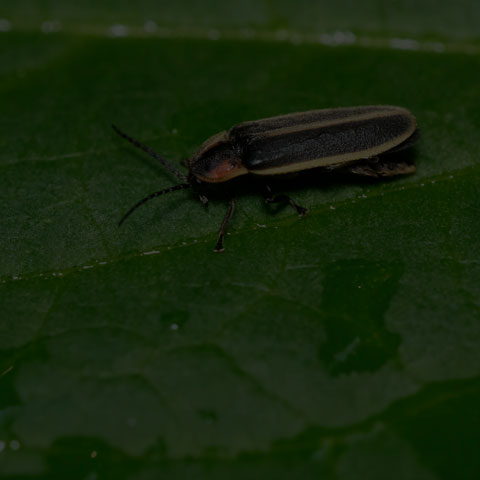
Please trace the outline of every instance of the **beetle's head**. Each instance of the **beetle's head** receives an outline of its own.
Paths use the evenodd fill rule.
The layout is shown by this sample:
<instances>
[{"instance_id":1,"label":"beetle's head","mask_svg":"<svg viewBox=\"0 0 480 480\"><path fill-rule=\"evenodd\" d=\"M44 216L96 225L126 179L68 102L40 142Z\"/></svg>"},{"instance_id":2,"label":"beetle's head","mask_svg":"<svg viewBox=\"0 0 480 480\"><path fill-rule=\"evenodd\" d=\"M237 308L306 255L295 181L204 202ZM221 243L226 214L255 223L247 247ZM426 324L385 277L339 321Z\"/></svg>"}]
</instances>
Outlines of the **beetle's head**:
<instances>
[{"instance_id":1,"label":"beetle's head","mask_svg":"<svg viewBox=\"0 0 480 480\"><path fill-rule=\"evenodd\" d=\"M228 140L228 136L227 132L222 132L205 141L188 162L190 173L189 180L193 185L197 182L216 183L224 182L241 175L248 173L246 168L243 165L240 157L233 147L232 143Z\"/></svg>"}]
</instances>

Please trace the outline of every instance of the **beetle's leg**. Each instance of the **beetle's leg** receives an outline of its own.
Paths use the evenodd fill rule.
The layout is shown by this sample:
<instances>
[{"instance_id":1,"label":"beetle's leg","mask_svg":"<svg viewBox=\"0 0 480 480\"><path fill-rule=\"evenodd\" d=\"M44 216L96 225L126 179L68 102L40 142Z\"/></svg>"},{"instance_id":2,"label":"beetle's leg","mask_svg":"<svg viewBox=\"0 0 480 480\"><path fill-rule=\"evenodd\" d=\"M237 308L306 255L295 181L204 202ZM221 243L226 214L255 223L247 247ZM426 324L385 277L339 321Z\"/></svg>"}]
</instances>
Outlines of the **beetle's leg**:
<instances>
[{"instance_id":1,"label":"beetle's leg","mask_svg":"<svg viewBox=\"0 0 480 480\"><path fill-rule=\"evenodd\" d=\"M233 215L235 208L235 199L233 196L230 200L228 208L226 213L223 219L219 232L217 243L215 247L214 252L219 253L224 251L223 242L227 227L228 224Z\"/></svg>"},{"instance_id":2,"label":"beetle's leg","mask_svg":"<svg viewBox=\"0 0 480 480\"><path fill-rule=\"evenodd\" d=\"M204 195L203 194L199 194L199 199L204 206L207 207L209 202L208 198Z\"/></svg>"},{"instance_id":3,"label":"beetle's leg","mask_svg":"<svg viewBox=\"0 0 480 480\"><path fill-rule=\"evenodd\" d=\"M294 208L299 216L304 216L308 211L307 209L299 205L287 195L283 194L279 195L274 195L271 189L268 185L265 185L264 198L266 204L276 203L287 202Z\"/></svg>"}]
</instances>

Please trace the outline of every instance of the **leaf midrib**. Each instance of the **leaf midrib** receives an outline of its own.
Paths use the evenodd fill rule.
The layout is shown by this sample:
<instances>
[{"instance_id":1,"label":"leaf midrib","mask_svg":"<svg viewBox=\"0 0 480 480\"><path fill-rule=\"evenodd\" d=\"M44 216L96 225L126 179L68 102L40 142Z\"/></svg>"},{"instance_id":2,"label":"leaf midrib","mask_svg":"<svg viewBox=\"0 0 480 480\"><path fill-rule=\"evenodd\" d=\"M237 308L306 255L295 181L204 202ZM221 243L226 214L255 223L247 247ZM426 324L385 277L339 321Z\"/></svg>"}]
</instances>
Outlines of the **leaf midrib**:
<instances>
[{"instance_id":1,"label":"leaf midrib","mask_svg":"<svg viewBox=\"0 0 480 480\"><path fill-rule=\"evenodd\" d=\"M213 243L216 232L211 233L172 245L151 246L149 251L143 252L132 252L112 258L93 259L79 266L70 267L64 270L57 269L38 272L30 272L26 274L17 274L0 277L0 283L4 284L24 280L28 281L38 278L56 279L63 278L75 273L115 264L135 258L152 255L160 255L172 250L196 246L201 243L212 243L212 255L213 253ZM400 185L374 192L369 192L368 200L383 196L383 197L403 191L409 191L423 188L426 183L437 183L448 182L457 177L462 178L472 175L472 171L480 171L480 166L475 165L429 177L422 177L421 182ZM299 219L295 215L272 221L269 225L265 226L252 225L235 229L229 232L229 236L234 236L257 230L276 229L290 225ZM309 209L309 216L324 215L334 204L336 209L346 205L351 206L352 195L345 199L335 203L330 201L324 204L315 206ZM353 193L355 199L357 194Z\"/></svg>"}]
</instances>

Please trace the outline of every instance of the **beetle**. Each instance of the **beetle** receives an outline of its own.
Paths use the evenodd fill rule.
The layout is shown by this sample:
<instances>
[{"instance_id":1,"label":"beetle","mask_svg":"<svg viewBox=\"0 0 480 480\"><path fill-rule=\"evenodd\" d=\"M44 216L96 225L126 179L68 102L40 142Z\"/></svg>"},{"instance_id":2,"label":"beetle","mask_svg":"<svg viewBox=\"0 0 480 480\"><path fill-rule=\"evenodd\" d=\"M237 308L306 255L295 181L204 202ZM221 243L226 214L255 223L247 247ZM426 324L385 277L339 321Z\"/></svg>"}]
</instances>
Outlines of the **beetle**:
<instances>
[{"instance_id":1,"label":"beetle","mask_svg":"<svg viewBox=\"0 0 480 480\"><path fill-rule=\"evenodd\" d=\"M187 176L152 149L129 136L113 125L114 132L158 160L183 183L150 194L131 207L120 220L119 226L140 206L152 199L161 195L183 189L192 188L204 205L208 204L205 187L226 182L246 174L266 178L313 169L333 170L343 168L354 174L375 177L386 177L415 172L415 166L410 162L392 160L385 156L412 146L418 139L417 123L413 114L405 108L387 105L347 107L306 111L240 123L207 139L186 162L188 169ZM266 183L264 195L266 203L286 202L290 204L301 217L308 211L296 203L288 195L274 195ZM232 193L227 211L223 219L214 252L222 252L226 228L235 210L235 198Z\"/></svg>"}]
</instances>

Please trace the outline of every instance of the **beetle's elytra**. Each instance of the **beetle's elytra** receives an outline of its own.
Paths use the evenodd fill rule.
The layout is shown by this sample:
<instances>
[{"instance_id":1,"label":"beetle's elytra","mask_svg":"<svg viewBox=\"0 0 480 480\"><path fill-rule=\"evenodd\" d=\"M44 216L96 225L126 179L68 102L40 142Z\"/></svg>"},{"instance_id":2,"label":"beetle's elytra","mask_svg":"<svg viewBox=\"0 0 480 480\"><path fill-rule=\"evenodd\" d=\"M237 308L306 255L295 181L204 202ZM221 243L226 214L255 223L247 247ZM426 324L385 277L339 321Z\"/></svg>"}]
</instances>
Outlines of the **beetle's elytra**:
<instances>
[{"instance_id":1,"label":"beetle's elytra","mask_svg":"<svg viewBox=\"0 0 480 480\"><path fill-rule=\"evenodd\" d=\"M204 204L208 203L202 187L208 185L226 182L236 177L248 174L266 177L323 167L326 171L345 167L354 174L378 177L390 176L415 172L413 163L388 160L388 154L410 147L416 142L418 135L416 120L412 113L402 107L378 105L314 110L244 122L211 137L202 144L187 162L188 174L184 174L153 150L127 135L114 126L114 130L121 136L158 160L183 183L152 193L133 206L120 220L120 226L134 210L151 199L180 189L191 188L195 190ZM223 240L227 225L236 206L233 194L221 226L215 252L223 252ZM306 209L298 205L286 195L273 195L267 184L264 198L267 203L288 201L300 215L306 214Z\"/></svg>"}]
</instances>

